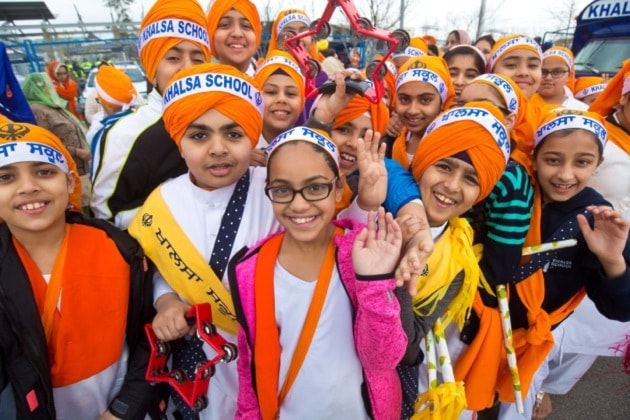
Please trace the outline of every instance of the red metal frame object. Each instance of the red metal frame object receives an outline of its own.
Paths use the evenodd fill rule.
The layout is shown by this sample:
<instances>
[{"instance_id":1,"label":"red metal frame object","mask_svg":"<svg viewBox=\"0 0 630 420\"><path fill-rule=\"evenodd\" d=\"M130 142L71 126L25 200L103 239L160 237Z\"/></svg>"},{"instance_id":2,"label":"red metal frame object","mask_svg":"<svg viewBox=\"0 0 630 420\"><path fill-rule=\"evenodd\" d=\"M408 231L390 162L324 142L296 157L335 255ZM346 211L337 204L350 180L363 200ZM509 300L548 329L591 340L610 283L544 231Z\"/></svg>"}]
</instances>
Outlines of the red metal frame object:
<instances>
[{"instance_id":1,"label":"red metal frame object","mask_svg":"<svg viewBox=\"0 0 630 420\"><path fill-rule=\"evenodd\" d=\"M228 342L217 332L216 328L212 323L211 304L205 303L192 306L185 316L196 325L196 332L199 338L210 346L217 354L211 359L199 363L196 369L194 378L188 378L185 372L181 369L168 370L167 363L171 353L171 347L170 342L162 341L156 337L151 324L146 324L145 329L151 348L151 354L146 374L146 380L155 383L167 383L180 395L187 405L197 411L203 410L208 404L207 395L210 379L215 372L215 365L222 361L227 363L236 359L238 354L236 345Z\"/></svg>"},{"instance_id":2,"label":"red metal frame object","mask_svg":"<svg viewBox=\"0 0 630 420\"><path fill-rule=\"evenodd\" d=\"M328 0L328 3L321 17L312 22L309 30L285 39L283 43L289 52L293 55L304 72L306 83L306 93L308 97L316 95L315 79L320 70L320 65L300 43L301 39L311 36L315 38L324 39L330 35L330 26L329 21L338 5L349 21L355 33L362 36L373 38L387 42L389 48L382 58L371 70L368 76L372 81L374 86L369 88L363 95L373 103L378 103L384 95L385 91L381 69L385 64L386 60L395 52L402 52L408 47L410 39L409 34L400 28L391 32L374 27L368 19L361 16L351 0Z\"/></svg>"}]
</instances>

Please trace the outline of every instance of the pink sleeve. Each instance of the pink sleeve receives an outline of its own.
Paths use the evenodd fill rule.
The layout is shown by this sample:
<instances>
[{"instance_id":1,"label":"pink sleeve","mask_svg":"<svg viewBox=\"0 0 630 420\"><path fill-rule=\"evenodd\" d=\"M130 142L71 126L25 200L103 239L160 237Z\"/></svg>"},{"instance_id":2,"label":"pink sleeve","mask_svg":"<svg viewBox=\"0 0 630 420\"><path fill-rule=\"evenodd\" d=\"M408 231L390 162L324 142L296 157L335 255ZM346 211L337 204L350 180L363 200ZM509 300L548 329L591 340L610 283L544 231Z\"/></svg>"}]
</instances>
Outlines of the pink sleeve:
<instances>
[{"instance_id":1,"label":"pink sleeve","mask_svg":"<svg viewBox=\"0 0 630 420\"><path fill-rule=\"evenodd\" d=\"M238 334L238 343L239 355L237 360L237 364L239 387L239 391L237 401L237 407L235 419L252 420L257 419L261 419L261 416L255 391L254 390L252 380L252 356L250 347L243 329L239 327Z\"/></svg>"}]
</instances>

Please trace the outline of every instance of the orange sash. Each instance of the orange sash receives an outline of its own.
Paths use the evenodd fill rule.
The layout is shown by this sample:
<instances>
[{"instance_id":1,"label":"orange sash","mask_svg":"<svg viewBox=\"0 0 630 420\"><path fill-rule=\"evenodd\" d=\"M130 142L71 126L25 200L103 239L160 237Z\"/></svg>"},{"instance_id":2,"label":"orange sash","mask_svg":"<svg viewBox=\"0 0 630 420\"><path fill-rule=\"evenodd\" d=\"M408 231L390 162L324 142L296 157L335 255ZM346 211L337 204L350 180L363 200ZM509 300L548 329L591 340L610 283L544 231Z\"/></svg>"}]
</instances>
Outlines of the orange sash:
<instances>
[{"instance_id":1,"label":"orange sash","mask_svg":"<svg viewBox=\"0 0 630 420\"><path fill-rule=\"evenodd\" d=\"M310 346L323 307L335 264L335 255L334 236L343 234L342 228L336 228L327 248L312 298L296 348L283 385L279 394L278 389L281 350L279 342L279 334L275 316L274 277L274 270L284 235L283 233L273 237L261 247L257 260L255 272L255 292L256 336L254 347L255 381L262 418L266 420L277 418L283 401L295 380Z\"/></svg>"},{"instance_id":2,"label":"orange sash","mask_svg":"<svg viewBox=\"0 0 630 420\"><path fill-rule=\"evenodd\" d=\"M400 135L395 139L392 149L392 159L396 160L404 168L409 168L411 163L407 155L406 141L407 137L408 130L405 126L402 131Z\"/></svg>"},{"instance_id":3,"label":"orange sash","mask_svg":"<svg viewBox=\"0 0 630 420\"><path fill-rule=\"evenodd\" d=\"M77 224L67 226L64 243L57 255L49 285L45 281L41 272L26 250L13 238L14 244L28 276L47 337L53 387L60 387L72 384L88 378L102 371L119 360L124 343L129 293L129 267L114 244L105 233L95 228ZM61 296L60 310L56 307Z\"/></svg>"},{"instance_id":4,"label":"orange sash","mask_svg":"<svg viewBox=\"0 0 630 420\"><path fill-rule=\"evenodd\" d=\"M606 121L606 128L608 132L608 139L618 146L627 153L630 154L630 135L622 128L616 125Z\"/></svg>"}]
</instances>

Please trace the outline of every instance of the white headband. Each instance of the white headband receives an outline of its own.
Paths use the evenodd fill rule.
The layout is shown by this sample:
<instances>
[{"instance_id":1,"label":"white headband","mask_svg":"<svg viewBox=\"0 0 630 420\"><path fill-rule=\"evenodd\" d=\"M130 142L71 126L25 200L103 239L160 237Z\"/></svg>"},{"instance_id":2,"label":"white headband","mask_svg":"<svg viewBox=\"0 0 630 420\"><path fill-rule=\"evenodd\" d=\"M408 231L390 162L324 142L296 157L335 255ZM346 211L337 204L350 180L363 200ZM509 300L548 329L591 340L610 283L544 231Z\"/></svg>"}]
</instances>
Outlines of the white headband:
<instances>
[{"instance_id":1,"label":"white headband","mask_svg":"<svg viewBox=\"0 0 630 420\"><path fill-rule=\"evenodd\" d=\"M497 60L509 49L516 47L523 46L533 47L536 51L542 62L542 50L540 46L537 42L530 38L521 36L509 40L502 44L490 57L488 66L490 70L492 70Z\"/></svg>"},{"instance_id":2,"label":"white headband","mask_svg":"<svg viewBox=\"0 0 630 420\"><path fill-rule=\"evenodd\" d=\"M54 165L61 169L64 173L68 173L69 169L68 164L61 152L54 148L48 145L36 142L11 142L0 145L0 167L15 163L32 161L45 163Z\"/></svg>"},{"instance_id":3,"label":"white headband","mask_svg":"<svg viewBox=\"0 0 630 420\"><path fill-rule=\"evenodd\" d=\"M554 57L558 57L564 60L565 62L568 66L571 71L573 68L573 58L566 52L562 50L556 49L549 49L543 53L543 60L547 58Z\"/></svg>"},{"instance_id":4,"label":"white headband","mask_svg":"<svg viewBox=\"0 0 630 420\"><path fill-rule=\"evenodd\" d=\"M534 148L536 148L543 139L554 132L567 129L584 129L596 135L602 146L602 149L605 145L607 140L607 129L596 120L585 115L582 112L573 110L564 110L561 114L539 127L535 133L534 142Z\"/></svg>"},{"instance_id":5,"label":"white headband","mask_svg":"<svg viewBox=\"0 0 630 420\"><path fill-rule=\"evenodd\" d=\"M302 126L298 126L281 134L272 141L266 149L267 158L269 159L274 151L282 144L293 141L305 141L317 145L326 151L333 159L339 168L339 156L336 145L326 136L322 135L321 133L307 127Z\"/></svg>"},{"instance_id":6,"label":"white headband","mask_svg":"<svg viewBox=\"0 0 630 420\"><path fill-rule=\"evenodd\" d=\"M396 53L392 54L392 58L403 57L401 56L411 57L415 57L422 56L426 55L423 51L417 48L413 47L408 47L400 53Z\"/></svg>"},{"instance_id":7,"label":"white headband","mask_svg":"<svg viewBox=\"0 0 630 420\"><path fill-rule=\"evenodd\" d=\"M284 28L289 24L293 22L298 21L304 23L307 27L310 26L311 22L310 18L304 14L300 13L291 13L282 18L282 20L278 23L277 30L277 34L281 33Z\"/></svg>"},{"instance_id":8,"label":"white headband","mask_svg":"<svg viewBox=\"0 0 630 420\"><path fill-rule=\"evenodd\" d=\"M302 80L304 80L304 76L301 68L292 60L282 56L273 56L268 59L264 61L260 67L256 71L256 75L260 73L264 68L274 64L288 67L295 71L300 76Z\"/></svg>"},{"instance_id":9,"label":"white headband","mask_svg":"<svg viewBox=\"0 0 630 420\"><path fill-rule=\"evenodd\" d=\"M238 97L248 102L263 116L263 100L259 91L254 85L243 79L236 76L219 73L201 73L184 77L175 81L168 86L163 96L163 110L167 109L174 102L190 95L209 92L218 92L227 93Z\"/></svg>"},{"instance_id":10,"label":"white headband","mask_svg":"<svg viewBox=\"0 0 630 420\"><path fill-rule=\"evenodd\" d=\"M579 91L574 94L574 97L578 99L582 99L590 95L603 92L605 89L607 85L606 83L602 83L600 84L596 84L583 89ZM628 88L630 92L630 83L628 83Z\"/></svg>"},{"instance_id":11,"label":"white headband","mask_svg":"<svg viewBox=\"0 0 630 420\"><path fill-rule=\"evenodd\" d=\"M510 142L508 134L504 124L495 117L492 113L485 109L472 107L459 107L451 110L437 117L428 127L424 135L425 136L443 126L453 123L463 121L471 121L476 123L483 127L494 139L501 150L507 163L510 153Z\"/></svg>"},{"instance_id":12,"label":"white headband","mask_svg":"<svg viewBox=\"0 0 630 420\"><path fill-rule=\"evenodd\" d=\"M477 47L473 45L465 44L459 44L452 47L448 50L449 52L457 49L468 48L470 49L481 58L485 68L487 61L485 54Z\"/></svg>"},{"instance_id":13,"label":"white headband","mask_svg":"<svg viewBox=\"0 0 630 420\"><path fill-rule=\"evenodd\" d=\"M518 113L519 107L518 98L514 89L506 79L496 74L486 73L478 76L470 82L473 83L476 81L484 81L488 83L497 87L497 91L501 94L507 105L507 108L510 113Z\"/></svg>"},{"instance_id":14,"label":"white headband","mask_svg":"<svg viewBox=\"0 0 630 420\"><path fill-rule=\"evenodd\" d=\"M147 43L154 39L166 37L172 37L201 43L210 49L209 35L207 29L203 26L196 23L185 20L175 19L164 19L151 23L140 32L137 44L139 54Z\"/></svg>"},{"instance_id":15,"label":"white headband","mask_svg":"<svg viewBox=\"0 0 630 420\"><path fill-rule=\"evenodd\" d=\"M398 90L403 84L414 81L420 81L428 83L435 87L441 97L442 105L446 102L448 91L445 81L434 71L427 69L409 69L398 76L396 83L396 90Z\"/></svg>"}]
</instances>

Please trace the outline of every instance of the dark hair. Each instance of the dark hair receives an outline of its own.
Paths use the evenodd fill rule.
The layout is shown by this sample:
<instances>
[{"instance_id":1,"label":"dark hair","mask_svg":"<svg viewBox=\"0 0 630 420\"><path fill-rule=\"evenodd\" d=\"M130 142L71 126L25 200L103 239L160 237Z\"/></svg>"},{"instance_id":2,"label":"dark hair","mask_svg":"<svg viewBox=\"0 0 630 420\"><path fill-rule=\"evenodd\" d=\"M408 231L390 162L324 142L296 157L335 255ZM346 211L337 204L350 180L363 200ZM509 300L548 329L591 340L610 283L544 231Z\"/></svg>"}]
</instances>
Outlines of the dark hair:
<instances>
[{"instance_id":1,"label":"dark hair","mask_svg":"<svg viewBox=\"0 0 630 420\"><path fill-rule=\"evenodd\" d=\"M457 42L461 42L460 34L459 34L458 30L453 30L446 36L454 35Z\"/></svg>"},{"instance_id":2,"label":"dark hair","mask_svg":"<svg viewBox=\"0 0 630 420\"><path fill-rule=\"evenodd\" d=\"M603 147L601 143L595 134L590 131L579 128L568 128L553 132L544 137L536 146L533 153L533 157L536 158L542 144L551 136L564 137L568 136L577 130L582 130L590 134L597 145L600 159L601 160L603 156Z\"/></svg>"},{"instance_id":3,"label":"dark hair","mask_svg":"<svg viewBox=\"0 0 630 420\"><path fill-rule=\"evenodd\" d=\"M471 56L474 58L475 66L480 74L485 74L485 66L484 59L476 49L471 46L467 45L460 45L452 48L445 53L443 57L449 65L451 59L457 56Z\"/></svg>"},{"instance_id":4,"label":"dark hair","mask_svg":"<svg viewBox=\"0 0 630 420\"><path fill-rule=\"evenodd\" d=\"M427 44L427 46L428 50L434 54L435 56L439 56L439 49L437 45L435 44Z\"/></svg>"},{"instance_id":5,"label":"dark hair","mask_svg":"<svg viewBox=\"0 0 630 420\"><path fill-rule=\"evenodd\" d=\"M276 148L273 154L268 158L267 165L267 182L269 181L269 177L271 164L279 149L283 148L288 145L308 144L312 149L312 150L320 154L324 157L325 161L328 166L333 172L336 177L339 177L340 173L339 168L337 164L329 153L327 152L321 147L307 141L301 141L290 141L280 145Z\"/></svg>"},{"instance_id":6,"label":"dark hair","mask_svg":"<svg viewBox=\"0 0 630 420\"><path fill-rule=\"evenodd\" d=\"M481 41L485 41L489 43L491 47L495 47L494 46L496 42L494 38L489 33L478 38L474 43L474 45Z\"/></svg>"}]
</instances>

